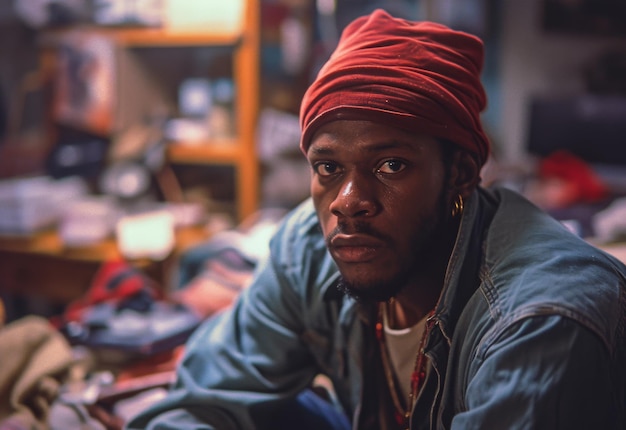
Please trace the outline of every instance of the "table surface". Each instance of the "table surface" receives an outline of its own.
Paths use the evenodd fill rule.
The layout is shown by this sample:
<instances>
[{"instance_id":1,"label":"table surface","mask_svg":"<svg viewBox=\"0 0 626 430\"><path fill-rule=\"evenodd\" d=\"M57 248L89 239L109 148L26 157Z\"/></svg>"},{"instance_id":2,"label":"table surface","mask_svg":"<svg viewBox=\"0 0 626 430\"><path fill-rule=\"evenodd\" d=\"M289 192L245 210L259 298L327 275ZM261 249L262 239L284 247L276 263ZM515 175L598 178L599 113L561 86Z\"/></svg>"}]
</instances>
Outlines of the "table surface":
<instances>
[{"instance_id":1,"label":"table surface","mask_svg":"<svg viewBox=\"0 0 626 430\"><path fill-rule=\"evenodd\" d=\"M77 246L67 246L55 229L48 229L28 235L0 235L0 251L18 254L26 254L50 256L72 261L99 262L115 259L124 258L117 244L116 239L112 236L92 244ZM177 228L175 232L176 243L173 252L181 252L208 239L211 234L204 226L188 226ZM134 263L141 264L142 259L137 259Z\"/></svg>"},{"instance_id":2,"label":"table surface","mask_svg":"<svg viewBox=\"0 0 626 430\"><path fill-rule=\"evenodd\" d=\"M204 226L178 227L175 232L176 244L171 253L160 261L145 258L139 259L127 259L122 255L114 236L87 246L66 246L57 231L53 229L42 231L26 236L0 236L0 295L10 299L9 308L14 307L15 297L23 297L30 303L46 302L64 305L82 296L92 283L95 275L104 262L123 259L155 280L160 288L165 292L172 288L178 257L186 250L209 239L211 234Z\"/></svg>"}]
</instances>

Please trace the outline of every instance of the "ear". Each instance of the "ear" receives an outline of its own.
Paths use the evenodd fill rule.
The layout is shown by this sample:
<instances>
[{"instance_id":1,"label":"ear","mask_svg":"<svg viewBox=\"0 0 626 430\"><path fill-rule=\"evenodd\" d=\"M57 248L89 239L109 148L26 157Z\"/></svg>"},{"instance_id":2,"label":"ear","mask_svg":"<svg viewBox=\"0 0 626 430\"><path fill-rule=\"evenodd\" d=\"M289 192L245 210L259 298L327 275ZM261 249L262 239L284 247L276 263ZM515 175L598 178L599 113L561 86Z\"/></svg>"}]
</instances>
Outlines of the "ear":
<instances>
[{"instance_id":1,"label":"ear","mask_svg":"<svg viewBox=\"0 0 626 430\"><path fill-rule=\"evenodd\" d=\"M480 182L480 168L475 156L467 151L461 150L455 150L452 156L450 167L450 172L448 180L448 186L451 195L455 196L460 194L462 197L467 198L471 195Z\"/></svg>"}]
</instances>

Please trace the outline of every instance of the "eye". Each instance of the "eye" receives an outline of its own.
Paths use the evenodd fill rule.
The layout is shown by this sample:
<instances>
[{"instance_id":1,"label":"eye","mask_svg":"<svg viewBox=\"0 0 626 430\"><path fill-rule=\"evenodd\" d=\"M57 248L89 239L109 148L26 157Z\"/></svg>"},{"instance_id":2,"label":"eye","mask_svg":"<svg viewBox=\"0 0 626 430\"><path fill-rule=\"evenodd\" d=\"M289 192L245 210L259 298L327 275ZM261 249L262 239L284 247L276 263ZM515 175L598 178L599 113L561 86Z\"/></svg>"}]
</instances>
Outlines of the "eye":
<instances>
[{"instance_id":1,"label":"eye","mask_svg":"<svg viewBox=\"0 0 626 430\"><path fill-rule=\"evenodd\" d=\"M338 164L331 162L318 162L313 165L313 169L315 173L323 177L330 176L337 173L339 170Z\"/></svg>"},{"instance_id":2,"label":"eye","mask_svg":"<svg viewBox=\"0 0 626 430\"><path fill-rule=\"evenodd\" d=\"M404 162L396 159L390 159L392 160L387 160L382 163L376 170L377 173L392 174L397 173L405 169L406 165Z\"/></svg>"}]
</instances>

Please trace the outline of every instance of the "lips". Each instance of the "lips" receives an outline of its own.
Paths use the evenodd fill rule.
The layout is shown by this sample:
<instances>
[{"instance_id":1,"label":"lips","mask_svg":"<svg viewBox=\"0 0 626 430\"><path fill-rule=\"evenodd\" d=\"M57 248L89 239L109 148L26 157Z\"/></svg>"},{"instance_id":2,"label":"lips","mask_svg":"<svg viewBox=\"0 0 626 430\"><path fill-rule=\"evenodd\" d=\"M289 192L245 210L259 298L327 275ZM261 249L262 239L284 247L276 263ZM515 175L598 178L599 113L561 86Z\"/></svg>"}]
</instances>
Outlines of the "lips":
<instances>
[{"instance_id":1,"label":"lips","mask_svg":"<svg viewBox=\"0 0 626 430\"><path fill-rule=\"evenodd\" d=\"M339 235L335 236L331 239L329 248L331 253L336 260L346 263L361 263L373 260L384 245L381 241L370 236L359 234L353 235Z\"/></svg>"}]
</instances>

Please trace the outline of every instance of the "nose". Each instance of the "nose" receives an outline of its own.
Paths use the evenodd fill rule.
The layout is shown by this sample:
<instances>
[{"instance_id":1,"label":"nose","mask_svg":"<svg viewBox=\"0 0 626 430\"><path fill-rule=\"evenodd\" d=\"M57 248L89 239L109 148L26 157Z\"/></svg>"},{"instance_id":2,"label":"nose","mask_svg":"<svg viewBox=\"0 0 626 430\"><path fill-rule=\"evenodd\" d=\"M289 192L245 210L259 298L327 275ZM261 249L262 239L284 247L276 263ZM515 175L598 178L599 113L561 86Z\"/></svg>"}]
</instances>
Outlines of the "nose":
<instances>
[{"instance_id":1,"label":"nose","mask_svg":"<svg viewBox=\"0 0 626 430\"><path fill-rule=\"evenodd\" d=\"M372 216L376 213L377 207L372 186L365 181L354 176L350 176L342 183L336 196L330 205L329 209L332 214L339 217L363 217Z\"/></svg>"}]
</instances>

